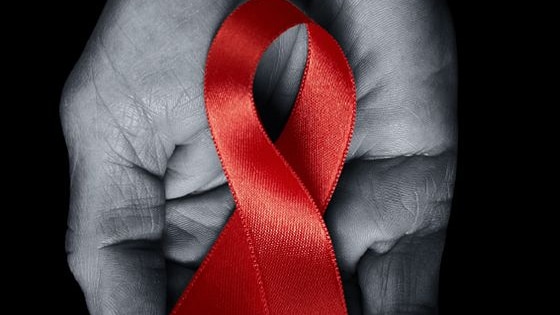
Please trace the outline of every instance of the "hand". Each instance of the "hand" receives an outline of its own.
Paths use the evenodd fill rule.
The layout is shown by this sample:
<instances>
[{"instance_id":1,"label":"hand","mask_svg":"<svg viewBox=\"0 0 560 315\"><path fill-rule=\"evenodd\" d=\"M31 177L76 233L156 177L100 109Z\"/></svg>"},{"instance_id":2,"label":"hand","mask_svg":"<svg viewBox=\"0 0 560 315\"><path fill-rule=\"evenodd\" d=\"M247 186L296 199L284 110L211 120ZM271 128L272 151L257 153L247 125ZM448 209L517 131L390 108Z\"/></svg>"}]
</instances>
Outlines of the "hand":
<instances>
[{"instance_id":1,"label":"hand","mask_svg":"<svg viewBox=\"0 0 560 315\"><path fill-rule=\"evenodd\" d=\"M165 314L178 298L232 212L234 205L209 134L203 103L203 78L206 54L213 36L224 19L242 0L175 0L109 0L87 47L66 85L61 107L61 113L71 164L71 206L67 239L69 265L85 294L91 314ZM334 36L343 48L355 75L358 101L357 121L346 165L325 219L332 237L343 281L350 314L432 314L436 312L439 265L453 189L456 140L455 112L456 68L453 33L448 13L443 0L408 1L402 0L333 0L311 1L293 1ZM255 81L255 96L263 122L272 138L277 136L286 120L298 89L306 52L306 35L303 26L290 30L272 45L261 62Z\"/></svg>"}]
</instances>

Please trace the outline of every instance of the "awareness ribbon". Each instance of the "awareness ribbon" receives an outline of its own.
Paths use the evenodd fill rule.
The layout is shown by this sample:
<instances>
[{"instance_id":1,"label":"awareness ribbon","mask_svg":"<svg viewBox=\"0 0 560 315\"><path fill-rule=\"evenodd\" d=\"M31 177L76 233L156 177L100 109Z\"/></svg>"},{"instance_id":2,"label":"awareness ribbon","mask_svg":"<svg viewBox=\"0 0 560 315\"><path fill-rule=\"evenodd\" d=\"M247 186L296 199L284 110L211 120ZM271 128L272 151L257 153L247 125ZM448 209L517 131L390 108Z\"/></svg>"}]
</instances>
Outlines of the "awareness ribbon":
<instances>
[{"instance_id":1,"label":"awareness ribbon","mask_svg":"<svg viewBox=\"0 0 560 315\"><path fill-rule=\"evenodd\" d=\"M207 116L213 139L237 207L172 312L173 315L223 314L248 315L254 314L273 315L334 315L347 314L342 285L331 240L322 217L330 200L344 164L354 124L356 104L355 87L352 72L344 55L334 38L297 8L285 0L249 0L234 11L224 22L214 38L207 59L205 78L205 100ZM308 54L302 82L290 117L279 139L274 145L267 135L259 119L253 99L253 80L260 58L269 45L286 30L298 24L306 24L308 35Z\"/></svg>"}]
</instances>

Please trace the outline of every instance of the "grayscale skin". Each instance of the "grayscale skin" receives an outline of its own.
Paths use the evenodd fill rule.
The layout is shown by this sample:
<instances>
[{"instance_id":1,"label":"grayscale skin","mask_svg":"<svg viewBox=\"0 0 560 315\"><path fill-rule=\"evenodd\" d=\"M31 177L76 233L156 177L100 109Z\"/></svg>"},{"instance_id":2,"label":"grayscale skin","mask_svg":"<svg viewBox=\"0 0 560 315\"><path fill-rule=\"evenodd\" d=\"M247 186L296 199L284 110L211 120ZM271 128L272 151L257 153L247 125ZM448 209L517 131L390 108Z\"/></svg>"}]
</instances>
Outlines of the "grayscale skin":
<instances>
[{"instance_id":1,"label":"grayscale skin","mask_svg":"<svg viewBox=\"0 0 560 315\"><path fill-rule=\"evenodd\" d=\"M68 262L85 295L90 314L166 314L182 292L233 210L234 205L210 137L203 103L203 78L206 55L211 41L221 22L242 0L109 0L82 56L67 82L60 109L71 165L71 205L67 237ZM438 276L454 183L456 139L456 61L453 30L444 0L302 0L293 2L334 36L343 48L355 75L358 101L356 126L345 168L325 218L332 237L343 280L350 314L437 314ZM272 45L263 58L255 80L255 97L261 108L263 121L273 138L279 133L296 95L306 54L306 28L299 26L290 30Z\"/></svg>"}]
</instances>

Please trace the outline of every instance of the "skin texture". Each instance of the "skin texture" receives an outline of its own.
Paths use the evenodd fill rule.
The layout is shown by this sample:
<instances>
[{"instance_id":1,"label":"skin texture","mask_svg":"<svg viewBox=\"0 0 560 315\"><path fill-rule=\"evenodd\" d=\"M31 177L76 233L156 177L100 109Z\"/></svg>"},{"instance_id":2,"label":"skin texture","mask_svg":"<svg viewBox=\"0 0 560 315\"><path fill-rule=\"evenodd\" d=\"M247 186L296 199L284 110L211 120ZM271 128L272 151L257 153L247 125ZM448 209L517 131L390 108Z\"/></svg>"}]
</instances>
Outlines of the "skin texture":
<instances>
[{"instance_id":1,"label":"skin texture","mask_svg":"<svg viewBox=\"0 0 560 315\"><path fill-rule=\"evenodd\" d=\"M211 140L205 116L203 98L203 76L206 55L212 39L221 22L241 0L110 0L79 62L68 80L62 99L61 115L71 163L71 207L68 225L67 246L69 265L85 294L91 314L166 314L183 290L233 210L234 205ZM358 101L356 128L346 165L325 219L332 237L343 280L350 314L437 314L438 275L454 182L456 137L455 107L456 87L456 62L452 27L444 1L438 0L303 0L294 2L334 36L343 48L355 75ZM274 43L264 56L255 79L255 96L263 121L272 139L277 136L287 118L298 88L306 52L305 28L296 26Z\"/></svg>"}]
</instances>

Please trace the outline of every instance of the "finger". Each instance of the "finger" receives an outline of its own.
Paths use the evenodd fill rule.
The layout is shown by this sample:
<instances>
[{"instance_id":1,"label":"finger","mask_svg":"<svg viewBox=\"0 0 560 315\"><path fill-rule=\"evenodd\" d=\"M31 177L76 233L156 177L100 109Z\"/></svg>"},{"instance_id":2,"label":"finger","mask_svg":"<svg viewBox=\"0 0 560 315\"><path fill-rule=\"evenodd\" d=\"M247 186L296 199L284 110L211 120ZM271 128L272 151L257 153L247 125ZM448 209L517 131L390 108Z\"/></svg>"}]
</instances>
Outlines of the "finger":
<instances>
[{"instance_id":1,"label":"finger","mask_svg":"<svg viewBox=\"0 0 560 315\"><path fill-rule=\"evenodd\" d=\"M368 303L377 296L364 291L361 286L368 281L378 281L371 277L366 281L358 268L369 251L380 257L391 253L395 245L404 237L418 233L435 233L444 229L447 224L449 214L455 169L455 159L453 153L434 157L404 157L396 159L376 160L354 160L347 164L331 203L326 213L325 220L330 231L345 287L349 308L359 309L359 303ZM410 281L414 281L414 274L410 274ZM349 314L360 314L360 312L352 312Z\"/></svg>"},{"instance_id":2,"label":"finger","mask_svg":"<svg viewBox=\"0 0 560 315\"><path fill-rule=\"evenodd\" d=\"M307 6L307 12L331 33L338 40L346 55L355 75L358 103L356 126L348 158L386 158L407 155L435 155L454 147L456 140L455 109L456 85L456 63L453 30L444 0L411 1L401 0L348 1L342 0L319 1L311 0Z\"/></svg>"},{"instance_id":3,"label":"finger","mask_svg":"<svg viewBox=\"0 0 560 315\"><path fill-rule=\"evenodd\" d=\"M161 178L165 171L166 160L173 150L173 144L158 137L158 131L151 129L149 119L131 106L120 107L105 103L106 95L102 88L97 86L96 78L86 83L70 79L63 101L62 118L70 155L71 171L71 196L67 238L68 263L72 271L83 290L91 314L163 314L165 310L165 266L159 245L165 221L164 216L165 197ZM136 121L133 126L121 124L129 119Z\"/></svg>"},{"instance_id":4,"label":"finger","mask_svg":"<svg viewBox=\"0 0 560 315\"><path fill-rule=\"evenodd\" d=\"M234 201L226 184L203 194L194 195L169 201L166 206L166 228L163 245L168 267L168 289L169 295L168 300L171 306L177 300L219 234L234 209Z\"/></svg>"},{"instance_id":5,"label":"finger","mask_svg":"<svg viewBox=\"0 0 560 315\"><path fill-rule=\"evenodd\" d=\"M187 142L177 146L168 162L168 167L164 179L167 199L174 199L186 196L195 193L202 193L225 183L226 179L221 169L220 162L213 143L210 133L208 129L204 129L195 136L190 138Z\"/></svg>"},{"instance_id":6,"label":"finger","mask_svg":"<svg viewBox=\"0 0 560 315\"><path fill-rule=\"evenodd\" d=\"M407 236L401 239L390 252L381 255L373 251L368 251L361 260L358 269L359 279L363 297L363 314L401 314L428 315L437 314L437 304L439 269L445 236L443 230L437 233L419 236L415 235Z\"/></svg>"}]
</instances>

